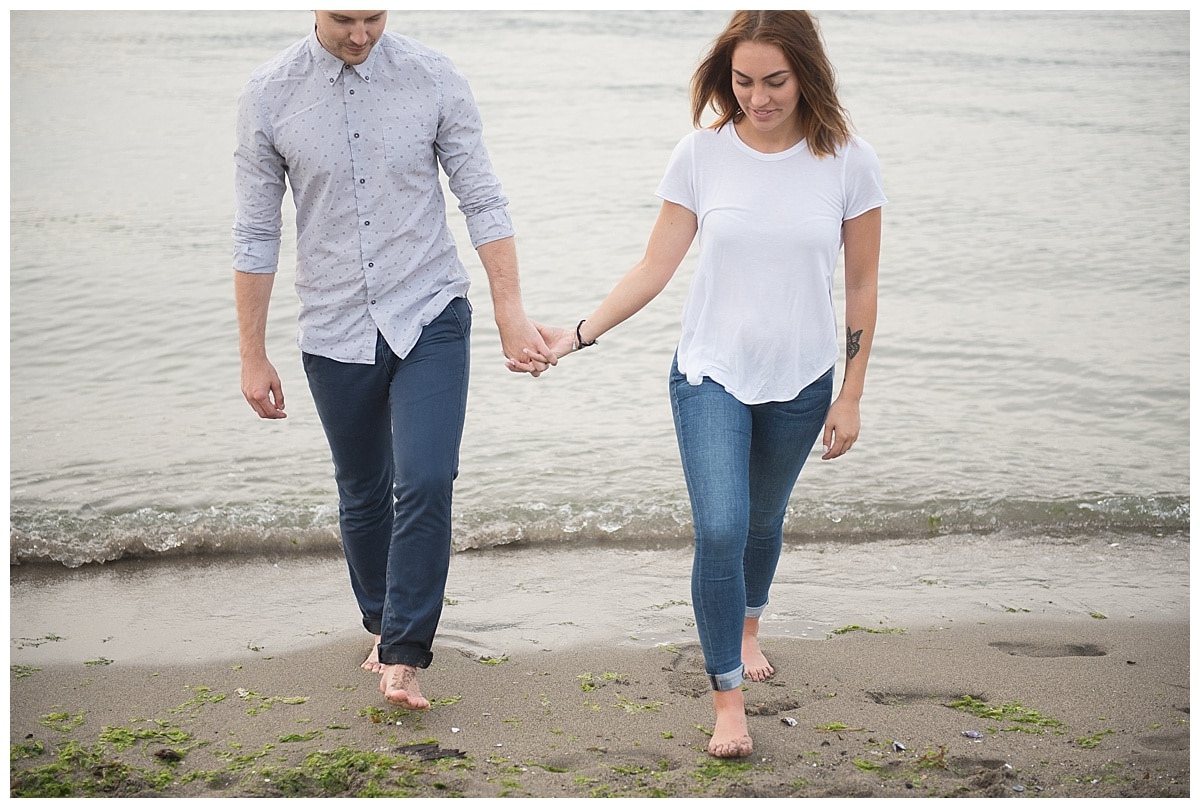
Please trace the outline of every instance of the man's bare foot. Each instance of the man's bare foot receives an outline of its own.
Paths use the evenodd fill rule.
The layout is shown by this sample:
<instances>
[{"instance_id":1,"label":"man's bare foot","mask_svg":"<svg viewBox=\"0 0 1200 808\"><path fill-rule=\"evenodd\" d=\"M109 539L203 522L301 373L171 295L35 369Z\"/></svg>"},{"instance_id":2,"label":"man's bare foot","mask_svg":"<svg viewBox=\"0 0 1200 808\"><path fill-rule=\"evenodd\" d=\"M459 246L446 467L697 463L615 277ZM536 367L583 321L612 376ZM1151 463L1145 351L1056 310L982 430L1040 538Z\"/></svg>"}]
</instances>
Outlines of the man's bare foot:
<instances>
[{"instance_id":1,"label":"man's bare foot","mask_svg":"<svg viewBox=\"0 0 1200 808\"><path fill-rule=\"evenodd\" d=\"M761 682L771 677L775 672L762 651L758 640L759 618L745 618L743 629L741 652L746 677L756 682Z\"/></svg>"},{"instance_id":2,"label":"man's bare foot","mask_svg":"<svg viewBox=\"0 0 1200 808\"><path fill-rule=\"evenodd\" d=\"M430 708L430 702L420 694L416 673L416 669L407 665L384 665L380 688L387 702L411 710L425 710Z\"/></svg>"},{"instance_id":3,"label":"man's bare foot","mask_svg":"<svg viewBox=\"0 0 1200 808\"><path fill-rule=\"evenodd\" d=\"M713 691L713 703L716 716L716 722L708 746L709 755L720 758L741 758L749 756L753 750L753 742L749 735L744 705L744 697L740 688L726 691Z\"/></svg>"},{"instance_id":4,"label":"man's bare foot","mask_svg":"<svg viewBox=\"0 0 1200 808\"><path fill-rule=\"evenodd\" d=\"M384 666L378 661L378 647L381 637L374 635L372 637L373 641L368 655L360 667L363 669L373 673L382 673Z\"/></svg>"}]
</instances>

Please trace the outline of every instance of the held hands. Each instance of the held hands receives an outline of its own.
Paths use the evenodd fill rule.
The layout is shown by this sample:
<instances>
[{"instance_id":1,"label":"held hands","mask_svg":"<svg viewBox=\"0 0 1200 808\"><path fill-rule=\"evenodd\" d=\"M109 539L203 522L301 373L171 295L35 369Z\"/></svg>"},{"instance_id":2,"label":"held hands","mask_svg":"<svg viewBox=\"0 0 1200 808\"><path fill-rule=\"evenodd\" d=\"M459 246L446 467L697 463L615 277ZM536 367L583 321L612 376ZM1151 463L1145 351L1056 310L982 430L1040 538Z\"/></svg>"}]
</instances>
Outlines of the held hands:
<instances>
[{"instance_id":1,"label":"held hands","mask_svg":"<svg viewBox=\"0 0 1200 808\"><path fill-rule=\"evenodd\" d=\"M525 362L519 362L510 357L506 362L506 367L513 372L528 372L535 377L552 365L556 365L558 360L572 352L575 339L574 329L549 326L531 320L539 335L546 349L545 353L524 350Z\"/></svg>"},{"instance_id":2,"label":"held hands","mask_svg":"<svg viewBox=\"0 0 1200 808\"><path fill-rule=\"evenodd\" d=\"M505 365L512 373L529 373L536 378L557 363L559 357L540 332L542 326L531 320L525 320L514 327L501 326L501 339L503 351L506 358Z\"/></svg>"}]
</instances>

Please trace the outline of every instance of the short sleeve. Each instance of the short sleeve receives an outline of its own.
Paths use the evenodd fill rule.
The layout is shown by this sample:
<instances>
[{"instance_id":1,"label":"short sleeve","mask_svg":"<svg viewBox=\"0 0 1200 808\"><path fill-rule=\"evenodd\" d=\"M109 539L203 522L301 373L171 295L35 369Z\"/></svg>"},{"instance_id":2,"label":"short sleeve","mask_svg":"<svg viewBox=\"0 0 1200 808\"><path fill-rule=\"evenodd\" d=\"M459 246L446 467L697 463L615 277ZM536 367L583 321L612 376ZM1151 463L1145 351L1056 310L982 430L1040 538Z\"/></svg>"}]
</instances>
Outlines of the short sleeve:
<instances>
[{"instance_id":1,"label":"short sleeve","mask_svg":"<svg viewBox=\"0 0 1200 808\"><path fill-rule=\"evenodd\" d=\"M881 206L887 202L883 189L881 166L874 150L862 139L855 136L845 150L845 205L842 220L849 220Z\"/></svg>"},{"instance_id":2,"label":"short sleeve","mask_svg":"<svg viewBox=\"0 0 1200 808\"><path fill-rule=\"evenodd\" d=\"M666 201L678 204L697 214L697 198L694 171L694 142L695 132L680 141L672 152L663 178L656 191L656 196Z\"/></svg>"}]
</instances>

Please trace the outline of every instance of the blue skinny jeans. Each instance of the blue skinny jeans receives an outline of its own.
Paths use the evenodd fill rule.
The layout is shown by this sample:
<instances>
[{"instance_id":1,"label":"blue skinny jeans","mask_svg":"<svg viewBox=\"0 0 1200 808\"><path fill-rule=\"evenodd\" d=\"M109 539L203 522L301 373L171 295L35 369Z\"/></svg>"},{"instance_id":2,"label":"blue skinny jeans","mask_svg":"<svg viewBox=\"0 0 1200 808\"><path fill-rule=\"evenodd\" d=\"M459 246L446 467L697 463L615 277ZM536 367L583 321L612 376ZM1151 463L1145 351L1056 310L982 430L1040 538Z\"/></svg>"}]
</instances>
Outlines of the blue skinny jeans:
<instances>
[{"instance_id":1,"label":"blue skinny jeans","mask_svg":"<svg viewBox=\"0 0 1200 808\"><path fill-rule=\"evenodd\" d=\"M677 437L692 511L695 539L691 587L693 606L707 674L715 691L739 688L744 678L740 639L745 619L759 617L765 610L782 546L782 529L789 498L807 457L822 432L831 401L833 382L832 368L790 401L745 405L708 377L694 387L679 370L677 361L672 364L669 386Z\"/></svg>"},{"instance_id":2,"label":"blue skinny jeans","mask_svg":"<svg viewBox=\"0 0 1200 808\"><path fill-rule=\"evenodd\" d=\"M456 298L424 329L416 345L404 359L397 357L379 334L374 365L345 363L305 353L302 359L314 401L330 446L339 498L339 523L352 586L367 631L380 636L379 662L426 668L432 660L432 644L440 618L451 553L452 486L457 475L468 388L471 307L465 298Z\"/></svg>"}]
</instances>

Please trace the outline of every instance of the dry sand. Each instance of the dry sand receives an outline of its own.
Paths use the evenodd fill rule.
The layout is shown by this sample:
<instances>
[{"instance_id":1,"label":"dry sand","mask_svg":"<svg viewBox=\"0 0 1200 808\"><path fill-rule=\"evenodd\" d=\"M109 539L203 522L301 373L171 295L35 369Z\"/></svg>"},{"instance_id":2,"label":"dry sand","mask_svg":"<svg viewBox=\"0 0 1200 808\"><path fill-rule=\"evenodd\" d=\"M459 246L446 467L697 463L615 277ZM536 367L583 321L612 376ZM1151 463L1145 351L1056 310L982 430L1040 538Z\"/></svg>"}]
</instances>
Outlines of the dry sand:
<instances>
[{"instance_id":1,"label":"dry sand","mask_svg":"<svg viewBox=\"0 0 1200 808\"><path fill-rule=\"evenodd\" d=\"M697 646L622 648L609 644L549 652L532 648L503 659L484 659L441 646L420 681L434 708L420 715L388 707L378 692L378 677L358 668L366 640L338 638L319 648L273 655L248 649L244 659L202 665L139 667L121 663L12 668L10 688L11 794L178 797L402 795L416 797L1000 797L1184 797L1190 795L1189 632L1187 622L1079 618L1070 621L1016 613L994 621L885 633L851 630L822 639L765 638L764 648L778 671L772 681L745 685L755 752L747 761L717 762L704 752L713 717Z\"/></svg>"}]
</instances>

